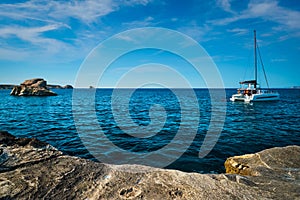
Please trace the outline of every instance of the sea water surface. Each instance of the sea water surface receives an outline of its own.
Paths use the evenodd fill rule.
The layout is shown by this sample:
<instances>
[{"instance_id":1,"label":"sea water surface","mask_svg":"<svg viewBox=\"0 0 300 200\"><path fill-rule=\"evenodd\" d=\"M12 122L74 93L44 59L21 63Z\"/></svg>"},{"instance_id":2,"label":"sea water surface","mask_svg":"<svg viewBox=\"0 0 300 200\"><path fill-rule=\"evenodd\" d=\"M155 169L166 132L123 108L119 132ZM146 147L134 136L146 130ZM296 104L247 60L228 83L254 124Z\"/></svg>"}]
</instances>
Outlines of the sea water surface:
<instances>
[{"instance_id":1,"label":"sea water surface","mask_svg":"<svg viewBox=\"0 0 300 200\"><path fill-rule=\"evenodd\" d=\"M217 100L227 105L217 109L224 109L226 113L225 122L217 142L211 151L203 158L198 158L199 150L209 129L212 113L212 106L208 89L195 89L200 114L198 123L194 125L193 119L182 119L182 109L186 109L192 115L195 111L193 106L182 108L179 100L171 90L165 89L138 89L131 96L128 105L116 104L115 111L122 113L123 109L129 109L128 113L135 126L154 133L148 137L133 137L134 129L131 123L119 125L115 119L111 106L112 102L111 98L113 89L97 89L95 93L95 116L97 124L104 131L107 138L120 148L130 152L150 152L157 151L173 141L180 127L184 122L186 136L192 133L193 141L182 140L179 145L188 145L186 151L178 158L171 153L163 156L174 156L174 162L165 168L176 169L189 172L210 173L221 173L225 170L223 165L226 159L231 156L252 153L268 148L290 145L300 145L300 90L292 89L279 89L281 97L280 101L273 102L241 103L228 101L230 97L236 90L226 88L226 97ZM72 105L72 90L66 89L53 90L59 95L52 97L17 97L9 95L10 90L0 90L0 130L5 130L18 137L34 137L49 143L66 154L77 156L98 161L95 157L89 152L79 136L74 120ZM97 137L98 131L88 126L90 118L86 109L87 89L79 97L79 108L78 112L82 117L82 122L87 125L84 130ZM97 152L100 154L104 154L108 157L114 153L112 148L107 148L107 152ZM189 105L190 95L184 95L185 90L182 90L185 105ZM147 129L151 123L151 117L158 120L158 125ZM97 144L105 147L106 143L99 140ZM118 92L117 98L122 99L123 92ZM158 109L151 110L154 105L160 105ZM122 91L126 93L126 88Z\"/></svg>"}]
</instances>

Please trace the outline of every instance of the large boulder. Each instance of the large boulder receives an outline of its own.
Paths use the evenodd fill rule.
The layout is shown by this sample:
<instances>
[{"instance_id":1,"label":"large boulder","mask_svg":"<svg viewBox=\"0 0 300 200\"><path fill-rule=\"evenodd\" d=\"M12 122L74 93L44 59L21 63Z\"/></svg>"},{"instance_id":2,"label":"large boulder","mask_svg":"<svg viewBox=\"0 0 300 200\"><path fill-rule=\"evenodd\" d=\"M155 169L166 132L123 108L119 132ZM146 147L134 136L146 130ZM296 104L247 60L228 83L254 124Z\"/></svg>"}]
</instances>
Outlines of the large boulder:
<instances>
[{"instance_id":1,"label":"large boulder","mask_svg":"<svg viewBox=\"0 0 300 200\"><path fill-rule=\"evenodd\" d=\"M260 169L260 175L250 176L243 176L235 174L208 174L188 173L172 170L156 169L144 166L134 165L110 165L65 155L48 144L35 139L21 138L17 138L6 132L0 131L0 199L167 199L280 199L300 199L300 164L299 159L300 155L299 146L292 146L281 148L270 149L258 154L262 156L270 154L269 158L263 159L263 163L258 165L262 168L273 170L273 174L269 172L266 177ZM280 156L278 162L276 156ZM273 166L272 163L278 163ZM283 169L284 173L280 173Z\"/></svg>"},{"instance_id":2,"label":"large boulder","mask_svg":"<svg viewBox=\"0 0 300 200\"><path fill-rule=\"evenodd\" d=\"M228 158L224 164L226 169L226 173L237 174L249 176L274 176L275 171L277 175L281 175L285 178L289 176L294 172L290 169L296 169L300 170L300 146L289 146L287 147L280 147L269 149L264 150L260 152L253 154L249 154L238 156Z\"/></svg>"},{"instance_id":3,"label":"large boulder","mask_svg":"<svg viewBox=\"0 0 300 200\"><path fill-rule=\"evenodd\" d=\"M43 79L39 78L35 78L35 79L26 80L19 86L14 86L10 94L16 96L56 96L57 94L47 88L47 82Z\"/></svg>"}]
</instances>

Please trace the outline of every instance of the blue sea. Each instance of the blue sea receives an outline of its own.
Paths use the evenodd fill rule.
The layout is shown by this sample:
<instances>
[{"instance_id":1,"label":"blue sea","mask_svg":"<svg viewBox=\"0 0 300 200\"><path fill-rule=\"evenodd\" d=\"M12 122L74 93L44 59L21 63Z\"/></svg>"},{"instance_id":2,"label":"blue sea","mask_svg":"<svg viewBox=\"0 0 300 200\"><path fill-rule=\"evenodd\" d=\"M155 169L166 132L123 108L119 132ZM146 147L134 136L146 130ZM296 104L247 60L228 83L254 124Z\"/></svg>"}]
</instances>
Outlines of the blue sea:
<instances>
[{"instance_id":1,"label":"blue sea","mask_svg":"<svg viewBox=\"0 0 300 200\"><path fill-rule=\"evenodd\" d=\"M173 146L160 157L172 160L165 168L182 170L187 172L210 173L225 173L224 165L225 159L231 156L257 152L267 148L291 145L300 145L300 90L294 89L278 89L282 100L274 102L262 102L252 103L230 102L229 98L236 90L226 88L226 96L216 100L216 105L212 105L210 91L206 89L194 89L197 106L190 106L193 98L183 89L177 89L182 98L181 99L169 89L139 89L131 93L127 103L124 103L129 93L125 88L114 94L114 89L94 89L93 104L89 107L91 90L82 88L74 104L73 90L65 89L53 89L59 96L47 97L17 97L9 95L10 90L0 90L0 130L5 130L18 137L33 137L48 143L67 154L102 162L114 157L116 149L129 153L134 153L146 155L167 147L174 142L176 136L182 127L183 137ZM208 139L213 148L209 151L205 157L199 157L199 151L206 141L210 129L214 139ZM224 114L225 121L219 123L220 133L217 132L211 124L215 119L213 106L217 106L216 113ZM128 115L130 120L126 118L116 121L115 112ZM130 158L123 158L122 163L131 163ZM83 140L82 134L86 133L90 140ZM152 163L164 161L152 159Z\"/></svg>"}]
</instances>

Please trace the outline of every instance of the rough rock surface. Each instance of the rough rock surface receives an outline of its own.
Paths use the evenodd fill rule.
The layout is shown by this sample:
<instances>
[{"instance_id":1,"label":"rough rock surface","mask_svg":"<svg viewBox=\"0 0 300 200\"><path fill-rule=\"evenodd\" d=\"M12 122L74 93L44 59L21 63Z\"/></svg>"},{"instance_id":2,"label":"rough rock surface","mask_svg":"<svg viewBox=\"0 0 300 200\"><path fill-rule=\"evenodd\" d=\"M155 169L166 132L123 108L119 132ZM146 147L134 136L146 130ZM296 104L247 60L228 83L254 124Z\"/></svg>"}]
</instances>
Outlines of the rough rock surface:
<instances>
[{"instance_id":1,"label":"rough rock surface","mask_svg":"<svg viewBox=\"0 0 300 200\"><path fill-rule=\"evenodd\" d=\"M22 83L21 84L21 85L31 87L45 87L47 86L47 82L43 79L39 78L37 78L33 79L26 80Z\"/></svg>"},{"instance_id":2,"label":"rough rock surface","mask_svg":"<svg viewBox=\"0 0 300 200\"><path fill-rule=\"evenodd\" d=\"M65 155L51 146L35 139L26 139L16 138L3 130L0 134L0 199L295 199L299 198L300 185L299 162L295 163L289 155L293 156L296 160L294 161L299 161L300 153L298 146L291 146L284 148L278 148L266 150L259 153L264 164L258 162L260 167L256 167L255 162L251 163L251 157L247 165L254 170L259 169L259 174L254 174L257 176L244 176L233 174L223 174L213 175L181 172L174 170L164 170L135 165L114 166ZM265 176L264 170L274 170L273 173L269 173ZM275 166L282 166L278 168Z\"/></svg>"},{"instance_id":3,"label":"rough rock surface","mask_svg":"<svg viewBox=\"0 0 300 200\"><path fill-rule=\"evenodd\" d=\"M14 86L10 94L16 96L56 96L57 94L47 89L47 83L44 79L38 78L35 79L26 80L19 86Z\"/></svg>"}]
</instances>

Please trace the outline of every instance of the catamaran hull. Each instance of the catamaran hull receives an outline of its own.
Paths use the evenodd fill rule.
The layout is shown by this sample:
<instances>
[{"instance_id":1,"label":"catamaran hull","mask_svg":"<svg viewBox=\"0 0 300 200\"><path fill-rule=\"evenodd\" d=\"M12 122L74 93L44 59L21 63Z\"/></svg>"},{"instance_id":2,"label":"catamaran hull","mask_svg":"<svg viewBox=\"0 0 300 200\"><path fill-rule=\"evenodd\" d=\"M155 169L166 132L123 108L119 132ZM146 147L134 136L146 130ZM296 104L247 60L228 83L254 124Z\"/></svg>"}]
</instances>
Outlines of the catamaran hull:
<instances>
[{"instance_id":1,"label":"catamaran hull","mask_svg":"<svg viewBox=\"0 0 300 200\"><path fill-rule=\"evenodd\" d=\"M280 97L278 93L264 93L262 94L254 94L250 96L246 95L239 94L231 95L233 96L229 99L232 101L237 101L252 102L256 102L273 101L277 101L281 98Z\"/></svg>"},{"instance_id":2,"label":"catamaran hull","mask_svg":"<svg viewBox=\"0 0 300 200\"><path fill-rule=\"evenodd\" d=\"M249 98L250 102L268 101L278 101L280 98L278 93L269 93L265 94L255 94L250 97L252 98Z\"/></svg>"},{"instance_id":3,"label":"catamaran hull","mask_svg":"<svg viewBox=\"0 0 300 200\"><path fill-rule=\"evenodd\" d=\"M234 102L235 101L245 101L245 97L246 98L244 95L240 94L234 94L236 95L231 95L233 96L229 99Z\"/></svg>"}]
</instances>

